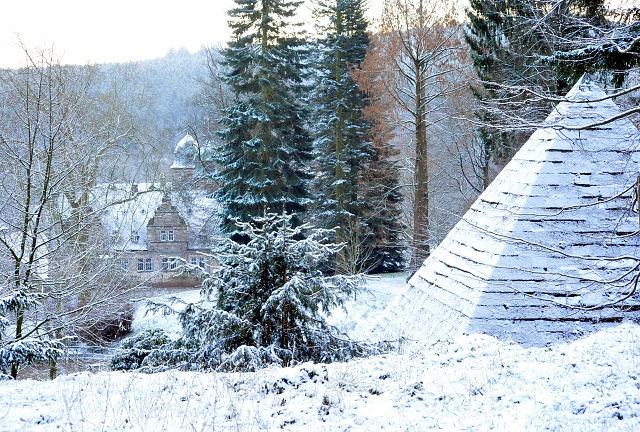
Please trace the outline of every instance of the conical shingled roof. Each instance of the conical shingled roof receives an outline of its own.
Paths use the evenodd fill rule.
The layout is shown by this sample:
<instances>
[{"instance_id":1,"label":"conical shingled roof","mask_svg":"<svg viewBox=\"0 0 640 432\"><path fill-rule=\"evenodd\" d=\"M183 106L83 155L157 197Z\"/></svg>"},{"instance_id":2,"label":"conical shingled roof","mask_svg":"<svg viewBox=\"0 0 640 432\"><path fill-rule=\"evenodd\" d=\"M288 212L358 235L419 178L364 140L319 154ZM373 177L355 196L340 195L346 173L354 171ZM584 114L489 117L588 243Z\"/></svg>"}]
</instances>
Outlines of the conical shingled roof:
<instances>
[{"instance_id":1,"label":"conical shingled roof","mask_svg":"<svg viewBox=\"0 0 640 432\"><path fill-rule=\"evenodd\" d=\"M454 337L462 333L484 333L530 345L538 345L591 331L603 326L639 316L640 299L635 295L623 302L597 309L591 308L616 302L629 293L633 286L635 259L613 259L622 256L640 257L639 235L629 235L639 229L638 215L630 210L635 196L633 186L640 172L640 138L637 129L626 119L583 130L575 129L608 119L620 113L619 108L609 99L597 102L579 103L605 98L606 94L587 78L583 77L546 120L545 127L537 130L425 262L400 294L387 309L372 331L372 339L394 339L401 336L429 343Z\"/></svg>"}]
</instances>

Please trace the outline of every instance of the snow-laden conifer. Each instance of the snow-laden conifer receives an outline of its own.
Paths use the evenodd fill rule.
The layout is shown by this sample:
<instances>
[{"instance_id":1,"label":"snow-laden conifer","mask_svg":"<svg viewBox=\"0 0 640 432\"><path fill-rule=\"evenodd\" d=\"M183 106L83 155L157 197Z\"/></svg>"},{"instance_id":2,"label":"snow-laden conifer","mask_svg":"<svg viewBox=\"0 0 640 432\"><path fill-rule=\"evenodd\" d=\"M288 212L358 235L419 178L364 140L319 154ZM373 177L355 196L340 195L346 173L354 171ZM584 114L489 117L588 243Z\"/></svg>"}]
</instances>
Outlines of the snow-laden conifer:
<instances>
[{"instance_id":1,"label":"snow-laden conifer","mask_svg":"<svg viewBox=\"0 0 640 432\"><path fill-rule=\"evenodd\" d=\"M362 0L324 0L318 2L315 12L318 30L322 34L315 46L317 56L314 64L316 72L313 96L314 110L314 151L319 164L314 187L318 196L316 217L323 228L336 228L336 241L345 243L346 247L337 255L333 267L339 272L350 272L358 261L362 261L360 244L372 233L362 217L370 204L364 200L360 188L368 186L362 184L361 171L372 159L374 152L372 144L364 137L370 125L361 117L366 103L365 94L361 92L351 76L352 69L357 67L364 59L369 42L367 31L368 22L364 16L364 6Z\"/></svg>"},{"instance_id":2,"label":"snow-laden conifer","mask_svg":"<svg viewBox=\"0 0 640 432\"><path fill-rule=\"evenodd\" d=\"M307 110L300 100L303 87L303 75L306 65L306 57L301 38L297 34L291 20L301 2L281 0L235 0L236 7L228 11L233 38L222 52L224 65L228 70L226 81L232 92L239 96L231 107L224 110L226 115L221 121L224 128L218 134L224 143L217 147L213 158L218 168L215 178L221 187L214 196L224 205L223 213L226 231L233 233L237 228L230 218L236 217L245 222L263 214L264 209L277 212L284 200L287 213L303 213L309 201L308 184L310 174L307 165L311 159L312 144L306 128Z\"/></svg>"},{"instance_id":3,"label":"snow-laden conifer","mask_svg":"<svg viewBox=\"0 0 640 432\"><path fill-rule=\"evenodd\" d=\"M399 198L397 193L390 197L389 188L380 186L382 176L387 183L397 184L397 177L387 168L386 151L373 145L372 119L363 117L363 112L368 104L367 95L359 87L353 76L365 58L370 43L364 0L323 0L317 2L315 13L319 37L316 42L314 59L315 79L311 100L314 108L313 117L314 150L317 162L317 167L314 191L317 195L315 217L319 225L325 228L335 228L335 242L346 244L330 266L337 272L351 274L361 271L397 271L403 267L402 248L391 233L398 230L395 205Z\"/></svg>"},{"instance_id":4,"label":"snow-laden conifer","mask_svg":"<svg viewBox=\"0 0 640 432\"><path fill-rule=\"evenodd\" d=\"M343 305L346 299L358 291L362 276L324 276L317 266L337 253L342 246L327 242L327 237L333 233L329 230L311 229L308 224L294 227L292 221L295 215L269 214L249 222L235 221L240 235L248 240L247 244L227 239L217 257L220 264L203 282L202 295L216 299L212 307L205 307L203 303L187 304L179 316L183 331L179 340L168 343L161 334L151 333L125 344L124 349L111 361L114 369L139 369L151 371L174 367L187 370L204 369L225 370L254 370L271 363L289 365L305 361L328 362L344 360L382 351L380 347L352 341L324 320L333 308ZM206 272L194 266L191 271Z\"/></svg>"}]
</instances>

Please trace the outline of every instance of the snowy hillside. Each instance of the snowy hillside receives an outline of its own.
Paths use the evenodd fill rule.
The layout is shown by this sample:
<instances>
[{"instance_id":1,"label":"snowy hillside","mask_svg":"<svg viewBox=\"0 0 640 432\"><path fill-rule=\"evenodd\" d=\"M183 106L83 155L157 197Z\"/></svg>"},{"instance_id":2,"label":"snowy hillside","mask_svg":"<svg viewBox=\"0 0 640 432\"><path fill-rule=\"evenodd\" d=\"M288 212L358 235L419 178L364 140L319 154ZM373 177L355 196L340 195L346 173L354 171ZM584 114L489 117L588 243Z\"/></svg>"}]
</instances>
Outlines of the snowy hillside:
<instances>
[{"instance_id":1,"label":"snowy hillside","mask_svg":"<svg viewBox=\"0 0 640 432\"><path fill-rule=\"evenodd\" d=\"M138 431L185 430L248 431L271 430L312 431L421 431L432 429L478 431L527 431L552 430L575 431L631 431L640 429L640 325L624 324L580 340L547 348L524 348L485 336L463 335L453 342L441 343L421 351L325 365L305 364L294 368L262 370L256 373L230 374L171 372L152 375L106 372L62 376L54 381L39 382L30 380L0 383L0 431L62 431L133 430Z\"/></svg>"}]
</instances>

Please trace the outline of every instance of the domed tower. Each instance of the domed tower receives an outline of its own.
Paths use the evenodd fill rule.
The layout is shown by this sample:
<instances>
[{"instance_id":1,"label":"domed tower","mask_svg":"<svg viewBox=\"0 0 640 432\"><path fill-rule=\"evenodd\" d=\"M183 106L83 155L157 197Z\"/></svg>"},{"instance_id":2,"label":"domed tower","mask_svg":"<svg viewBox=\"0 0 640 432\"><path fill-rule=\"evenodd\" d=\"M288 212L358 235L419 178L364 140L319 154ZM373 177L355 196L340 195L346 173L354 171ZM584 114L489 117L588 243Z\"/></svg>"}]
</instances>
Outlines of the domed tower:
<instances>
[{"instance_id":1,"label":"domed tower","mask_svg":"<svg viewBox=\"0 0 640 432\"><path fill-rule=\"evenodd\" d=\"M170 176L169 181L180 183L191 179L195 169L199 154L199 145L191 135L188 134L179 141L174 150L174 161L170 169Z\"/></svg>"}]
</instances>

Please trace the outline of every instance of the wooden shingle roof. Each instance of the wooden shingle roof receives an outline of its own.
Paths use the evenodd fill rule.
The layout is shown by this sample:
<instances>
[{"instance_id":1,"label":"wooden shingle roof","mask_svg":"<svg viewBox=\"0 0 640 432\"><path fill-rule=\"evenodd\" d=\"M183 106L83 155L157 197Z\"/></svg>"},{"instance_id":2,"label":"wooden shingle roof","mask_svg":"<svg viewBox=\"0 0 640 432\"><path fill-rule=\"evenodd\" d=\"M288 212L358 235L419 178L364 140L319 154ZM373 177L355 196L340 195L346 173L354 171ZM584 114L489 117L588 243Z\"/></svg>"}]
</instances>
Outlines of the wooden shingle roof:
<instances>
[{"instance_id":1,"label":"wooden shingle roof","mask_svg":"<svg viewBox=\"0 0 640 432\"><path fill-rule=\"evenodd\" d=\"M574 336L627 319L635 319L639 316L640 298L634 295L622 302L633 287L639 256L639 228L639 217L631 209L635 196L634 184L640 173L640 135L631 122L625 118L595 127L586 127L618 115L620 110L595 83L583 77L546 120L544 127L538 129L436 249L385 312L372 331L372 339L394 339L401 336L429 343L453 337L463 333L484 333L530 345L543 345L548 342ZM616 259L625 255L631 259Z\"/></svg>"}]
</instances>

